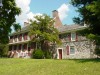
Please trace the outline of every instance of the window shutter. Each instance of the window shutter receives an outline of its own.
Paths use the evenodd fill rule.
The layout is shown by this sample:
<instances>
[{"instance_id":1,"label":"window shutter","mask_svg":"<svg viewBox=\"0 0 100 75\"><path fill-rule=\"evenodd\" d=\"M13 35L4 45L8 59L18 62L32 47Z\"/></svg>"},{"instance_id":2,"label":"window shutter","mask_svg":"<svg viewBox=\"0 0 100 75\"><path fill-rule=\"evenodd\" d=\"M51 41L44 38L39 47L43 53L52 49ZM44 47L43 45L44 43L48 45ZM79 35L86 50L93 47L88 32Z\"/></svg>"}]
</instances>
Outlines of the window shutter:
<instances>
[{"instance_id":1,"label":"window shutter","mask_svg":"<svg viewBox=\"0 0 100 75\"><path fill-rule=\"evenodd\" d=\"M69 46L66 47L67 53L68 56L69 54Z\"/></svg>"},{"instance_id":2,"label":"window shutter","mask_svg":"<svg viewBox=\"0 0 100 75\"><path fill-rule=\"evenodd\" d=\"M19 39L21 42L22 40L22 34L20 34Z\"/></svg>"},{"instance_id":3,"label":"window shutter","mask_svg":"<svg viewBox=\"0 0 100 75\"><path fill-rule=\"evenodd\" d=\"M71 40L71 34L70 32L68 36L69 40L70 42Z\"/></svg>"},{"instance_id":4,"label":"window shutter","mask_svg":"<svg viewBox=\"0 0 100 75\"><path fill-rule=\"evenodd\" d=\"M25 33L24 36L24 40L27 40L27 35L29 34Z\"/></svg>"},{"instance_id":5,"label":"window shutter","mask_svg":"<svg viewBox=\"0 0 100 75\"><path fill-rule=\"evenodd\" d=\"M26 41L27 39L27 32L26 34Z\"/></svg>"},{"instance_id":6,"label":"window shutter","mask_svg":"<svg viewBox=\"0 0 100 75\"><path fill-rule=\"evenodd\" d=\"M24 35L24 41L25 39L25 33Z\"/></svg>"}]
</instances>

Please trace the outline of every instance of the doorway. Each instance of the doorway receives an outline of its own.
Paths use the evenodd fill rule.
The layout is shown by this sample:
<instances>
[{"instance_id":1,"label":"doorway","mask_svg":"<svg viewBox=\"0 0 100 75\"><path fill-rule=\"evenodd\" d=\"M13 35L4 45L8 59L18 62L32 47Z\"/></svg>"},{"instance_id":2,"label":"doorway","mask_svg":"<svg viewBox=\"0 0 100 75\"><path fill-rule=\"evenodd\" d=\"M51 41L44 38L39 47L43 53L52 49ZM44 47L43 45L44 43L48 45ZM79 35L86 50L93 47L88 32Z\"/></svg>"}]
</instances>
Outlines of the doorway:
<instances>
[{"instance_id":1,"label":"doorway","mask_svg":"<svg viewBox=\"0 0 100 75\"><path fill-rule=\"evenodd\" d=\"M62 59L62 49L58 49L59 57L59 59Z\"/></svg>"}]
</instances>

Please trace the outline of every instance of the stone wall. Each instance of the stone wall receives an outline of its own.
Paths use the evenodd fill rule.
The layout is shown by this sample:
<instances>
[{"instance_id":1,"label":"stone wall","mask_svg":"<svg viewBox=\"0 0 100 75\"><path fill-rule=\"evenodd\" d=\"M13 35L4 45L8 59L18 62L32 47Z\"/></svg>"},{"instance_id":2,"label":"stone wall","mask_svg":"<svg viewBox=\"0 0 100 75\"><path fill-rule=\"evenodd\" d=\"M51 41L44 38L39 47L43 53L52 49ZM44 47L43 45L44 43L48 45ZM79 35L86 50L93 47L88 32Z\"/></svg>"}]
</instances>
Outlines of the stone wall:
<instances>
[{"instance_id":1,"label":"stone wall","mask_svg":"<svg viewBox=\"0 0 100 75\"><path fill-rule=\"evenodd\" d=\"M56 49L60 48L64 49L62 51L62 59L82 59L86 58L84 59L89 58L95 58L96 56L94 54L95 45L94 45L90 42L88 40L84 41L72 42L63 43L61 46L56 47L58 48ZM67 53L67 51L66 46L70 46L68 47L73 46L75 47L75 53L74 54L70 54L70 52L68 56ZM59 54L57 50L57 57L59 60Z\"/></svg>"}]
</instances>

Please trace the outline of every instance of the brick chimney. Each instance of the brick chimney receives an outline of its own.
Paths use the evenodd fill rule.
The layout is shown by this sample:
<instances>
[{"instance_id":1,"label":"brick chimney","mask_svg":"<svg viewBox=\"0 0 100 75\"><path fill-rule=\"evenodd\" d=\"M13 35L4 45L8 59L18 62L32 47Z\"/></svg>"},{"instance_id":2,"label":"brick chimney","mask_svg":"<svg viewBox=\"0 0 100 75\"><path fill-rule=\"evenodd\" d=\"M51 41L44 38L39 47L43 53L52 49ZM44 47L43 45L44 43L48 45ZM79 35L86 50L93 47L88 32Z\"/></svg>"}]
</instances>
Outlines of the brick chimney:
<instances>
[{"instance_id":1,"label":"brick chimney","mask_svg":"<svg viewBox=\"0 0 100 75\"><path fill-rule=\"evenodd\" d=\"M29 23L28 22L24 22L24 27L29 25Z\"/></svg>"},{"instance_id":2,"label":"brick chimney","mask_svg":"<svg viewBox=\"0 0 100 75\"><path fill-rule=\"evenodd\" d=\"M61 27L62 25L62 23L59 17L58 12L57 10L53 10L52 12L55 23L54 22L54 27L57 28Z\"/></svg>"}]
</instances>

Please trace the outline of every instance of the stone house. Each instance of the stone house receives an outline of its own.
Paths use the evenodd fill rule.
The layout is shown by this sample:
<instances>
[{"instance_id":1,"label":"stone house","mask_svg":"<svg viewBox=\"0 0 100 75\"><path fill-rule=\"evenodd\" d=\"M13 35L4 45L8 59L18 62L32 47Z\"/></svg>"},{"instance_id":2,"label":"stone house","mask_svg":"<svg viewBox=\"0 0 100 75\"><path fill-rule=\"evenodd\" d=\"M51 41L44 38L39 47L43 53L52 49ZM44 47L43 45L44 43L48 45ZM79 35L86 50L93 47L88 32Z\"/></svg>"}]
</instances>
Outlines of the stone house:
<instances>
[{"instance_id":1,"label":"stone house","mask_svg":"<svg viewBox=\"0 0 100 75\"><path fill-rule=\"evenodd\" d=\"M57 9L56 11L55 9L53 12L53 17L55 21L54 26L54 27L58 29L59 33L59 38L62 42L62 45L61 46L55 45L55 50L53 52L53 58L62 59L73 59L88 58L94 58L95 56L94 52L95 46L92 42L90 42L85 36L81 36L83 35L77 33L77 30L85 29L87 27L83 25L84 26L74 24L72 25L63 25L61 21L60 20L58 13ZM28 36L29 27L28 23L25 22L24 25L24 27L22 28L20 32L15 32L10 35L9 45L9 49L11 54L10 53L10 57L16 57L20 58L18 57L30 58L32 52L35 48L35 44L34 42L30 43L29 40L30 42L31 37Z\"/></svg>"},{"instance_id":2,"label":"stone house","mask_svg":"<svg viewBox=\"0 0 100 75\"><path fill-rule=\"evenodd\" d=\"M61 46L57 46L57 53L56 51L57 55L57 59L72 59L70 58L74 59L87 58L94 58L95 57L94 53L95 45L91 42L84 36L83 36L76 31L79 30L86 28L85 26L73 25L69 25L71 26L64 25L66 26L63 26L59 28L58 27L59 33L60 31L59 37L62 42L62 45Z\"/></svg>"}]
</instances>

